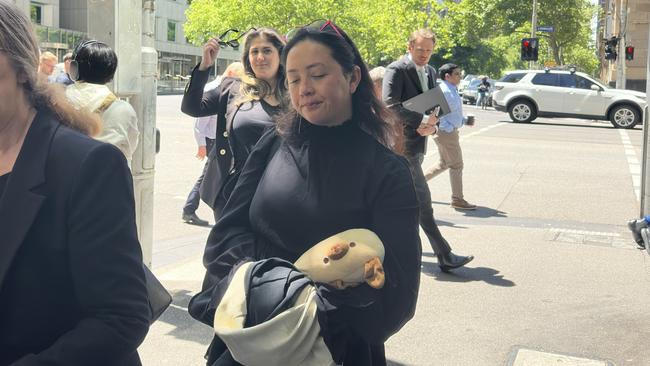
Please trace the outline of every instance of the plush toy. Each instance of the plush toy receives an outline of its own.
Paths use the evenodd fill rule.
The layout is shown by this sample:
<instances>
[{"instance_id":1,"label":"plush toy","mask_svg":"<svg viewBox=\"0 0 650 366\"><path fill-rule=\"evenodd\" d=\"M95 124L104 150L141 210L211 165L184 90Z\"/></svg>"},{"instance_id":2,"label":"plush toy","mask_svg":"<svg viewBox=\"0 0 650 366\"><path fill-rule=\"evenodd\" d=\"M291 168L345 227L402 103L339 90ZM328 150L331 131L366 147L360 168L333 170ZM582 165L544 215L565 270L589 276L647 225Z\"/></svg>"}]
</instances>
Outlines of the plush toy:
<instances>
[{"instance_id":1,"label":"plush toy","mask_svg":"<svg viewBox=\"0 0 650 366\"><path fill-rule=\"evenodd\" d=\"M383 288L385 276L382 264L385 252L382 242L374 232L366 229L351 229L332 236L316 244L301 256L294 264L296 268L310 277L313 281L329 284L340 289L358 285L365 282L372 287L378 289Z\"/></svg>"}]
</instances>

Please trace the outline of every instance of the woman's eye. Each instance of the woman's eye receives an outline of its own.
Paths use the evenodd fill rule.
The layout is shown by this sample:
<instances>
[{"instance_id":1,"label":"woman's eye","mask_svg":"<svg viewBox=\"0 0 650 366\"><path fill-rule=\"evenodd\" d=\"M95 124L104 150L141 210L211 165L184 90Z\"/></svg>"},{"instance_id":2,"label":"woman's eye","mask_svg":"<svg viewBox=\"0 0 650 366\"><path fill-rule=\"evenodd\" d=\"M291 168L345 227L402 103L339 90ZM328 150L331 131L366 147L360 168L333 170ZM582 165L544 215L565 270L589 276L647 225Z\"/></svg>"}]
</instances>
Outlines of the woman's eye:
<instances>
[{"instance_id":1,"label":"woman's eye","mask_svg":"<svg viewBox=\"0 0 650 366\"><path fill-rule=\"evenodd\" d=\"M288 84L293 84L298 82L299 80L300 79L296 79L292 80L290 80L289 79Z\"/></svg>"},{"instance_id":2,"label":"woman's eye","mask_svg":"<svg viewBox=\"0 0 650 366\"><path fill-rule=\"evenodd\" d=\"M313 78L321 78L325 76L326 76L326 74L322 74L320 75L312 75Z\"/></svg>"}]
</instances>

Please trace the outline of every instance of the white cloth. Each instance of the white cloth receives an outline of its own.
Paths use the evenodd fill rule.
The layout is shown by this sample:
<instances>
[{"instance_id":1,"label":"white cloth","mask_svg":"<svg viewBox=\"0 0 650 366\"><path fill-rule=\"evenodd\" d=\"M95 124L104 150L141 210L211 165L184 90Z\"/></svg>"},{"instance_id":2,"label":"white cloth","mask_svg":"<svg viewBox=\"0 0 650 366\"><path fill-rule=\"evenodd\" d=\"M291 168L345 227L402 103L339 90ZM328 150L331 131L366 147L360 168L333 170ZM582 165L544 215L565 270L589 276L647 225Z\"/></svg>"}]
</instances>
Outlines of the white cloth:
<instances>
[{"instance_id":1,"label":"white cloth","mask_svg":"<svg viewBox=\"0 0 650 366\"><path fill-rule=\"evenodd\" d=\"M317 306L315 299L316 294L315 287L307 285L297 297L293 306L266 322L249 328L244 328L247 311L246 305L250 272L249 268L254 264L250 262L244 264L237 269L215 313L214 328L216 333L225 343L234 359L245 366L335 366L330 353L322 338L319 334L320 330L316 314Z\"/></svg>"},{"instance_id":2,"label":"white cloth","mask_svg":"<svg viewBox=\"0 0 650 366\"><path fill-rule=\"evenodd\" d=\"M208 116L196 118L194 126L194 136L198 146L206 146L206 138L209 138L213 140L216 138L217 114Z\"/></svg>"},{"instance_id":3,"label":"white cloth","mask_svg":"<svg viewBox=\"0 0 650 366\"><path fill-rule=\"evenodd\" d=\"M139 135L137 120L137 116L132 106L128 103L122 100L117 99L100 115L102 120L102 129L101 134L95 138L100 141L112 144L119 148L125 156L130 167L133 154L137 148ZM66 96L76 109L80 110L83 109L91 112L95 112L112 92L105 85L93 84L82 82L78 82L70 85L66 88Z\"/></svg>"}]
</instances>

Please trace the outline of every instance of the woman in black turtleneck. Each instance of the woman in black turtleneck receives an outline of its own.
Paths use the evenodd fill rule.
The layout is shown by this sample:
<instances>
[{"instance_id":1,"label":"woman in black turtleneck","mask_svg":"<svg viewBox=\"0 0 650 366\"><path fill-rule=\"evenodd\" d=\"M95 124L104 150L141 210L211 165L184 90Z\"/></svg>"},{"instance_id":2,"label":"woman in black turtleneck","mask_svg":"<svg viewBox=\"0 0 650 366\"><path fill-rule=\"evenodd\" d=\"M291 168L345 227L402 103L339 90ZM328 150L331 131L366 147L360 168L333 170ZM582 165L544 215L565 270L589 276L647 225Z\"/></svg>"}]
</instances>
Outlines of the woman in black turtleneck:
<instances>
[{"instance_id":1,"label":"woman in black turtleneck","mask_svg":"<svg viewBox=\"0 0 650 366\"><path fill-rule=\"evenodd\" d=\"M302 28L289 41L282 55L285 68L292 108L278 123L277 130L265 134L251 153L221 218L209 236L204 262L211 275L222 279L221 283L193 298L189 311L198 319L210 324L229 274L241 262L276 257L292 262L313 245L334 234L352 228L366 228L376 233L383 242L386 252L384 263L387 284L379 291L365 284L343 290L334 290L327 285L317 284L320 301L318 316L322 335L336 363L347 365L386 365L383 343L413 316L418 292L421 252L418 231L418 205L407 161L390 150L396 140L391 124L386 121L387 112L374 95L372 81L356 47L342 30L328 22L323 25ZM212 365L237 364L217 361ZM211 360L220 358L213 354Z\"/></svg>"}]
</instances>

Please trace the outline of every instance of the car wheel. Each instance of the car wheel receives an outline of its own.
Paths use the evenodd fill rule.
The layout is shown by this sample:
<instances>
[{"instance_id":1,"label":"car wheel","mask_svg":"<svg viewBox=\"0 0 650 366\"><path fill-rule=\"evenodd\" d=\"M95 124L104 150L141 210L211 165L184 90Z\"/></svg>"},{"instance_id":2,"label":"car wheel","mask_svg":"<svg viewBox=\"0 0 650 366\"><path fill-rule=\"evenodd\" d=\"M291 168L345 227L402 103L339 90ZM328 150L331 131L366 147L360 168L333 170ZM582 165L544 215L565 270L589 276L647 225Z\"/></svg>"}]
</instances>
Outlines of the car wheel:
<instances>
[{"instance_id":1,"label":"car wheel","mask_svg":"<svg viewBox=\"0 0 650 366\"><path fill-rule=\"evenodd\" d=\"M610 120L612 124L615 128L625 128L629 129L634 128L635 125L639 123L640 119L639 113L636 109L630 105L624 104L626 105L620 105L614 108L610 113Z\"/></svg>"},{"instance_id":2,"label":"car wheel","mask_svg":"<svg viewBox=\"0 0 650 366\"><path fill-rule=\"evenodd\" d=\"M523 100L519 100L512 103L509 107L508 111L511 118L513 122L529 122L533 121L536 117L536 112L534 106L529 101Z\"/></svg>"}]
</instances>

